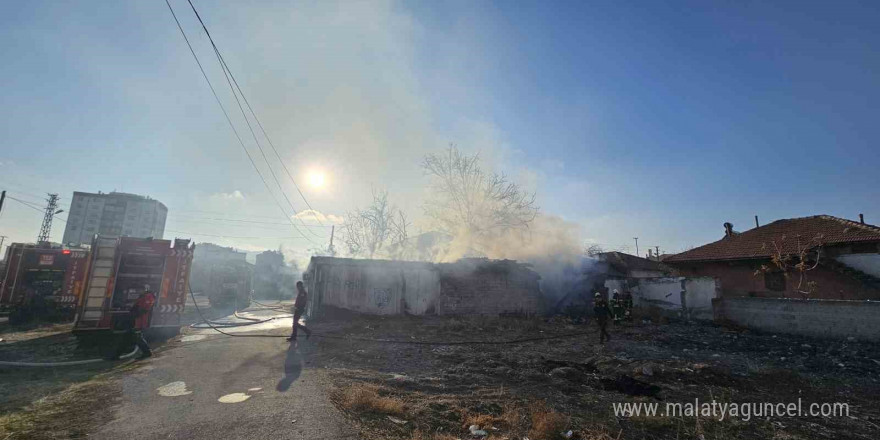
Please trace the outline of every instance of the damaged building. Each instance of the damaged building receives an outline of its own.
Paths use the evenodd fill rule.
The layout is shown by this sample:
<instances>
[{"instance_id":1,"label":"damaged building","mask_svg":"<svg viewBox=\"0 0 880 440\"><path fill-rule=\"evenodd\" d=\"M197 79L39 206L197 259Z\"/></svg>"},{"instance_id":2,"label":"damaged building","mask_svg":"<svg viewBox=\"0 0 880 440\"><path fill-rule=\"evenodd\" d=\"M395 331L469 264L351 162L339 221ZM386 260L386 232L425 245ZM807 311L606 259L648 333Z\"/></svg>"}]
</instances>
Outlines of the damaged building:
<instances>
[{"instance_id":1,"label":"damaged building","mask_svg":"<svg viewBox=\"0 0 880 440\"><path fill-rule=\"evenodd\" d=\"M310 314L325 306L334 307L365 313L385 315L402 314L424 315L428 314L447 315L485 315L496 316L510 314L533 315L541 311L540 277L527 265L511 260L491 260L484 258L469 258L450 263L437 263L321 257L312 257L303 279L311 295Z\"/></svg>"}]
</instances>

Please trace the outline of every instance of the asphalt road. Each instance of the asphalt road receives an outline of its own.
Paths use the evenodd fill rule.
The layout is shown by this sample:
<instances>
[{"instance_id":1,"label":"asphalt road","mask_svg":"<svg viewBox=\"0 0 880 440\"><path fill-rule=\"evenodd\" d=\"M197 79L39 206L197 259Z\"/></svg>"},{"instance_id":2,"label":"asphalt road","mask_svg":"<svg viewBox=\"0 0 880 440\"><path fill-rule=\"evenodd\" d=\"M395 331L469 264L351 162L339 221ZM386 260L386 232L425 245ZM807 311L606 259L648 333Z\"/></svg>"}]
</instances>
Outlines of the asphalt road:
<instances>
[{"instance_id":1,"label":"asphalt road","mask_svg":"<svg viewBox=\"0 0 880 440\"><path fill-rule=\"evenodd\" d=\"M200 330L178 338L148 360L142 361L144 365L122 379L123 397L115 410L116 418L92 437L102 439L310 439L334 439L357 438L357 432L332 405L326 393L328 381L324 371L310 367L309 354L317 349L318 341L301 341L297 349L282 338L231 337L219 335L211 330ZM289 318L234 331L252 333L288 334L291 322ZM218 400L225 396L234 402L248 395L247 400L224 404Z\"/></svg>"}]
</instances>

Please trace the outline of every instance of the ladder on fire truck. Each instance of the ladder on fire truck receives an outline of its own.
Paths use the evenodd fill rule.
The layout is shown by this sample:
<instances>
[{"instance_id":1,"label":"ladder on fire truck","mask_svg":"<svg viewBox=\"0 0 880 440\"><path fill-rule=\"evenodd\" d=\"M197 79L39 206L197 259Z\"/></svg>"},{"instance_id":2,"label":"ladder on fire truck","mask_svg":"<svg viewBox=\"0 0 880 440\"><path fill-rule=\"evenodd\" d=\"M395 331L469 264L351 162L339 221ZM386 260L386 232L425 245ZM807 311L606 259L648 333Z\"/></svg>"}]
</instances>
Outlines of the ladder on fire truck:
<instances>
[{"instance_id":1,"label":"ladder on fire truck","mask_svg":"<svg viewBox=\"0 0 880 440\"><path fill-rule=\"evenodd\" d=\"M102 319L106 309L104 300L110 300L109 286L115 268L117 247L117 238L104 238L99 236L95 241L93 250L94 256L92 263L91 277L88 281L88 288L83 309L82 320L91 321L97 321Z\"/></svg>"}]
</instances>

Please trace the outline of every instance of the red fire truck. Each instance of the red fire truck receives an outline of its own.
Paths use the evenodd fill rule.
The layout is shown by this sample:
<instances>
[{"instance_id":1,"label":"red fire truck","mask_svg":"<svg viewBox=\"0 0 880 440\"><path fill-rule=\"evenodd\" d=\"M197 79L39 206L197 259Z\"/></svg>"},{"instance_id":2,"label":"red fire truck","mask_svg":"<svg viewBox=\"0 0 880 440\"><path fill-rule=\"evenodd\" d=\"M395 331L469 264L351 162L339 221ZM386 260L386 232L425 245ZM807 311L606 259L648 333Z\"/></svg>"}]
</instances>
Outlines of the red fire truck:
<instances>
[{"instance_id":1,"label":"red fire truck","mask_svg":"<svg viewBox=\"0 0 880 440\"><path fill-rule=\"evenodd\" d=\"M150 321L151 332L172 335L178 332L181 324L180 317L183 311L189 286L189 278L195 245L184 239L167 240L124 237L106 237L98 235L93 241L90 254L89 270L85 278L85 289L78 307L74 328L74 332L79 335L120 329L136 299L146 290L150 290L158 297Z\"/></svg>"},{"instance_id":2,"label":"red fire truck","mask_svg":"<svg viewBox=\"0 0 880 440\"><path fill-rule=\"evenodd\" d=\"M14 321L25 321L31 318L51 320L68 320L73 318L76 306L83 290L83 283L88 266L88 251L84 249L55 247L21 243L13 243L8 247L5 258L6 266L0 277L0 308L11 311L10 319Z\"/></svg>"}]
</instances>

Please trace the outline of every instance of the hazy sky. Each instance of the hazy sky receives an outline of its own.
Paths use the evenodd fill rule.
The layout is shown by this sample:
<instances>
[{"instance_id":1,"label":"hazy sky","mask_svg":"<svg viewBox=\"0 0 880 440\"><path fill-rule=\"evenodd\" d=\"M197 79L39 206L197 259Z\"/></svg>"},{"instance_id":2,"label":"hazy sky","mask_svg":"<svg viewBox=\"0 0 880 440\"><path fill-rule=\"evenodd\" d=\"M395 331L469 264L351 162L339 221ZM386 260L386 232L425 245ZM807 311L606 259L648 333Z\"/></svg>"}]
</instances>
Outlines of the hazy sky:
<instances>
[{"instance_id":1,"label":"hazy sky","mask_svg":"<svg viewBox=\"0 0 880 440\"><path fill-rule=\"evenodd\" d=\"M388 189L392 200L418 218L425 181L418 166L421 157L452 142L469 151L480 151L488 165L535 190L542 210L578 225L582 240L632 252L636 235L643 254L648 245L674 252L720 238L725 220L742 230L753 226L756 213L763 221L824 213L880 223L880 123L880 3L874 2L566 2L335 2L325 1L229 2L194 0L217 43L277 148L314 208L331 218L368 201L372 187ZM166 237L181 236L254 250L280 246L301 255L306 248L326 245L330 228L308 227L310 240L297 238L247 160L197 68L164 2L159 1L7 2L0 3L0 187L16 198L40 204L44 192L58 192L68 204L73 191L126 191L151 196L169 207ZM175 0L173 6L252 155L262 161L187 2ZM0 217L0 234L15 242L34 240L42 214L8 199ZM275 162L273 166L297 211L306 207ZM317 169L327 176L324 188L309 187L307 175ZM52 237L60 240L64 223L57 222ZM259 164L272 185L265 163Z\"/></svg>"}]
</instances>

